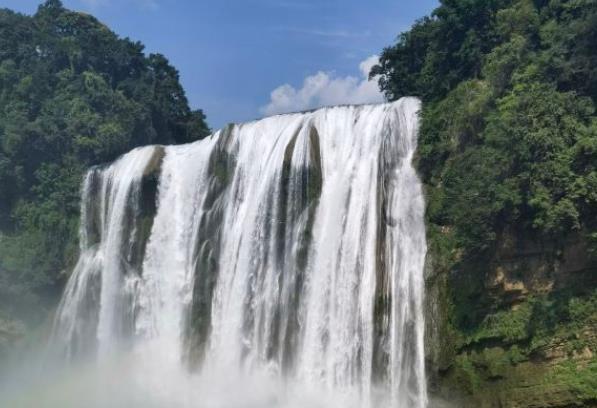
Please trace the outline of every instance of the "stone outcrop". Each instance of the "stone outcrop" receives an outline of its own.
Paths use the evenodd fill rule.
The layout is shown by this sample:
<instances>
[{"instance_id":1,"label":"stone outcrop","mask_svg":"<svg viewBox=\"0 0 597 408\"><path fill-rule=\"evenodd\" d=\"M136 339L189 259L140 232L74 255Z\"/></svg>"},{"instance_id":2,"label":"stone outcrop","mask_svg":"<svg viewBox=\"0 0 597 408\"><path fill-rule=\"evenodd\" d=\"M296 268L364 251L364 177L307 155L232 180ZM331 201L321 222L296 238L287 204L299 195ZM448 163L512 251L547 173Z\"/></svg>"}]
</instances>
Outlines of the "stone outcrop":
<instances>
[{"instance_id":1,"label":"stone outcrop","mask_svg":"<svg viewBox=\"0 0 597 408\"><path fill-rule=\"evenodd\" d=\"M431 241L427 269L427 363L432 396L451 401L457 407L494 408L597 407L597 263L592 258L580 234L560 244L540 242L511 232L500 237L498 247L489 257L477 260L446 262Z\"/></svg>"}]
</instances>

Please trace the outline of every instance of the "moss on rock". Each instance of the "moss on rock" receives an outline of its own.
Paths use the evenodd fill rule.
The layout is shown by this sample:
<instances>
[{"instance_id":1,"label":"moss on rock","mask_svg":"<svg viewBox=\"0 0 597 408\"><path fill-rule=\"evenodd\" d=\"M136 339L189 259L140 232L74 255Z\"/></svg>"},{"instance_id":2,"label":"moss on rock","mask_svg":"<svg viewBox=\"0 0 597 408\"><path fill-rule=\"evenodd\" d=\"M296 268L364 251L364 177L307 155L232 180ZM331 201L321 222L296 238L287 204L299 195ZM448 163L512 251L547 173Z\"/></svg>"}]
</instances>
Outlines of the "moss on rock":
<instances>
[{"instance_id":1,"label":"moss on rock","mask_svg":"<svg viewBox=\"0 0 597 408\"><path fill-rule=\"evenodd\" d=\"M595 287L596 267L588 258L572 267L573 259L566 259L566 253L573 254L572 246L579 246L578 242L570 242L558 252L550 245L543 246L545 252L522 250L526 244L519 242L525 238L510 239L509 251L488 253L484 259L460 259L450 245L449 229L431 226L428 233L429 247L427 279L428 363L432 395L453 401L460 407L589 407L597 404L595 396L597 337L597 291Z\"/></svg>"}]
</instances>

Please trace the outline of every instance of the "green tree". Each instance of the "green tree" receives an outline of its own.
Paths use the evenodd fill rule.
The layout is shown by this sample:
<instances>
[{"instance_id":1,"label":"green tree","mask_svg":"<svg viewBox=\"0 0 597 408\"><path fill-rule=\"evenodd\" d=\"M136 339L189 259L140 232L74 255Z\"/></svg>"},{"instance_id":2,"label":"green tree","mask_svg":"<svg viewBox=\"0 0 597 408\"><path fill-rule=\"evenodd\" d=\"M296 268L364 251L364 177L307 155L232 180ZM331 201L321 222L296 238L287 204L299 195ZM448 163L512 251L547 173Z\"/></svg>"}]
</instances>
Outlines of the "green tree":
<instances>
[{"instance_id":1,"label":"green tree","mask_svg":"<svg viewBox=\"0 0 597 408\"><path fill-rule=\"evenodd\" d=\"M27 309L41 309L56 300L68 271L76 257L80 185L85 169L92 165L109 161L137 146L156 143L163 144L191 142L210 134L203 112L191 110L175 69L163 55L155 54L145 55L143 44L120 38L92 16L67 10L59 0L46 0L32 17L0 8L0 310L10 310L11 314L19 316Z\"/></svg>"},{"instance_id":2,"label":"green tree","mask_svg":"<svg viewBox=\"0 0 597 408\"><path fill-rule=\"evenodd\" d=\"M384 50L379 65L373 68L371 75L381 75L380 86L391 100L410 94L423 97L424 105L419 151L419 167L429 191L428 219L434 224L454 228L457 248L466 256L476 256L491 249L496 239L504 229L515 228L551 240L564 240L569 233L581 233L588 237L597 237L597 204L594 197L596 155L595 76L597 52L597 2L590 0L566 1L519 1L444 0L431 16L416 23L411 30L401 35L395 45Z\"/></svg>"}]
</instances>

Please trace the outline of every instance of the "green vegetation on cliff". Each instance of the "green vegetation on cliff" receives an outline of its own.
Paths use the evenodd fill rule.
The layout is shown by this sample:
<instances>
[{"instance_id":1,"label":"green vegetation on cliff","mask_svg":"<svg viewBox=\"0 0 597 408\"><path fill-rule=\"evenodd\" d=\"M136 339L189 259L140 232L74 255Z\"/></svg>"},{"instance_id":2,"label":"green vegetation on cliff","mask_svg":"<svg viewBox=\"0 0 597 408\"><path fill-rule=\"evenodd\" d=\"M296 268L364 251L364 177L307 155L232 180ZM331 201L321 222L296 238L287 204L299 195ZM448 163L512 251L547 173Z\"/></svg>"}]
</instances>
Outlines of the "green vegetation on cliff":
<instances>
[{"instance_id":1,"label":"green vegetation on cliff","mask_svg":"<svg viewBox=\"0 0 597 408\"><path fill-rule=\"evenodd\" d=\"M580 231L597 244L597 117L594 110L597 97L597 2L590 0L561 1L499 0L445 0L432 17L421 20L408 32L401 35L397 44L385 50L372 75L381 74L380 85L390 100L411 94L422 97L425 103L419 153L419 166L425 182L430 186L429 221L434 224L454 226L456 244L470 256L491 247L504 228L515 226L546 237L557 238L573 231Z\"/></svg>"},{"instance_id":2,"label":"green vegetation on cliff","mask_svg":"<svg viewBox=\"0 0 597 408\"><path fill-rule=\"evenodd\" d=\"M35 16L27 16L0 8L0 310L7 316L21 318L34 309L43 317L44 299L56 300L67 271L76 258L79 208L79 190L83 174L89 166L109 161L138 145L184 143L202 138L209 133L203 113L190 109L176 71L162 54L145 55L142 44L119 37L90 15L66 10L58 0L49 0L40 6Z\"/></svg>"},{"instance_id":3,"label":"green vegetation on cliff","mask_svg":"<svg viewBox=\"0 0 597 408\"><path fill-rule=\"evenodd\" d=\"M442 342L435 356L436 388L458 389L477 399L469 406L572 406L597 402L594 391L597 344L595 289L597 282L597 77L597 0L443 0L431 16L418 21L411 30L400 35L395 45L385 49L371 76L380 75L380 86L391 101L406 95L416 95L424 100L419 148L418 166L427 190L427 214L432 276L429 281L431 301L436 302L434 319L441 327L430 330Z\"/></svg>"}]
</instances>

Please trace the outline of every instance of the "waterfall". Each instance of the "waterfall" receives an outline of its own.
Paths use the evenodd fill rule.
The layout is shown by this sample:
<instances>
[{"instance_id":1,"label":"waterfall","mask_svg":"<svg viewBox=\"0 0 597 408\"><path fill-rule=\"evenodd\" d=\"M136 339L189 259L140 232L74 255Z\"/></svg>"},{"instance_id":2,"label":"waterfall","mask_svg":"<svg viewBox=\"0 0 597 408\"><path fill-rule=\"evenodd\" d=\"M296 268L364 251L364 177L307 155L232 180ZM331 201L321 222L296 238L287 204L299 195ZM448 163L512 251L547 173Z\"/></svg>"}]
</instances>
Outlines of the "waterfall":
<instances>
[{"instance_id":1,"label":"waterfall","mask_svg":"<svg viewBox=\"0 0 597 408\"><path fill-rule=\"evenodd\" d=\"M102 393L104 406L237 407L289 406L425 408L427 403L423 342L423 267L426 251L423 190L412 164L418 130L419 100L407 97L389 104L322 108L312 112L281 115L239 125L230 125L199 142L178 146L151 146L135 149L109 165L89 170L82 191L80 256L61 301L53 331L52 345L67 362L84 361L110 365L119 393Z\"/></svg>"}]
</instances>

